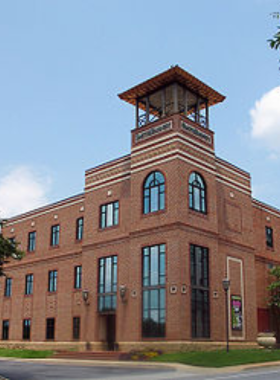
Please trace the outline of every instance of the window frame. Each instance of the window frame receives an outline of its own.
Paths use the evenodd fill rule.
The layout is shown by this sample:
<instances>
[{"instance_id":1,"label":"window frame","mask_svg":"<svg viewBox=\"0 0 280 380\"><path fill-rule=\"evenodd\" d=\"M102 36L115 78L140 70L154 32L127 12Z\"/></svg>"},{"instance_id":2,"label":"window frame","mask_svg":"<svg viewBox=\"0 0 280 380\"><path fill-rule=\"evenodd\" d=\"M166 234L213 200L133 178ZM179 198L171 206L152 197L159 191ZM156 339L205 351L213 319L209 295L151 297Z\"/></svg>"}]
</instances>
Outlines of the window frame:
<instances>
[{"instance_id":1,"label":"window frame","mask_svg":"<svg viewBox=\"0 0 280 380\"><path fill-rule=\"evenodd\" d=\"M210 277L209 254L209 250L207 247L203 247L196 244L190 244L190 278L191 298L190 296L191 304L191 335L193 339L210 339L211 335L211 326L210 319L211 315L210 308ZM206 300L208 302L204 302L202 315L203 317L202 326L198 326L198 313L199 307L196 306L199 300L198 294L203 295L202 299ZM198 279L192 276L197 276L197 264L201 264L201 268L200 272L202 277L202 284L198 283ZM201 263L199 262L199 258L197 253L200 249ZM202 329L202 334L198 334L199 328ZM205 270L205 264L206 266L207 272ZM206 272L208 276L205 276Z\"/></svg>"},{"instance_id":2,"label":"window frame","mask_svg":"<svg viewBox=\"0 0 280 380\"><path fill-rule=\"evenodd\" d=\"M155 339L165 338L166 334L166 297L167 299L166 290L166 244L162 243L150 246L146 246L142 248L142 325L142 338L157 338ZM145 319L151 319L153 312L158 314L158 319L157 326L152 327L145 323ZM154 255L153 250L156 249L157 272L152 272L152 267L156 265L152 261ZM156 300L157 308L153 307L152 303L153 299L153 295L156 295ZM163 266L164 271L162 274L162 267ZM146 302L148 307L144 307ZM148 318L144 318L145 313ZM165 321L162 325L161 320Z\"/></svg>"},{"instance_id":3,"label":"window frame","mask_svg":"<svg viewBox=\"0 0 280 380\"><path fill-rule=\"evenodd\" d=\"M102 230L109 228L115 227L119 225L120 204L119 200L117 200L112 202L100 205L99 220L99 228ZM107 223L109 219L109 222L111 219L112 223L112 224ZM110 208L112 205L112 210L109 210L109 206Z\"/></svg>"},{"instance_id":4,"label":"window frame","mask_svg":"<svg viewBox=\"0 0 280 380\"><path fill-rule=\"evenodd\" d=\"M273 230L274 229L270 226L265 226L266 245L267 248L274 248Z\"/></svg>"},{"instance_id":5,"label":"window frame","mask_svg":"<svg viewBox=\"0 0 280 380\"><path fill-rule=\"evenodd\" d=\"M46 318L46 340L55 340L55 318ZM52 334L49 335L49 334L51 330ZM53 322L51 325L50 322Z\"/></svg>"},{"instance_id":6,"label":"window frame","mask_svg":"<svg viewBox=\"0 0 280 380\"><path fill-rule=\"evenodd\" d=\"M28 273L30 274L26 274L25 279L25 295L29 296L32 295L33 295L34 278L34 277L33 273Z\"/></svg>"},{"instance_id":7,"label":"window frame","mask_svg":"<svg viewBox=\"0 0 280 380\"><path fill-rule=\"evenodd\" d=\"M5 279L4 296L8 298L12 296L12 277L6 277Z\"/></svg>"},{"instance_id":8,"label":"window frame","mask_svg":"<svg viewBox=\"0 0 280 380\"><path fill-rule=\"evenodd\" d=\"M84 217L80 217L76 219L76 241L81 241L83 240L84 228Z\"/></svg>"},{"instance_id":9,"label":"window frame","mask_svg":"<svg viewBox=\"0 0 280 380\"><path fill-rule=\"evenodd\" d=\"M115 255L108 256L99 258L98 263L98 298L97 296L98 304L98 312L102 314L115 313L117 306L117 301L118 279L118 257L119 256ZM108 275L108 266L107 266L110 261L111 272L110 275L110 281L106 281L107 277L106 276L106 272Z\"/></svg>"},{"instance_id":10,"label":"window frame","mask_svg":"<svg viewBox=\"0 0 280 380\"><path fill-rule=\"evenodd\" d=\"M35 252L36 248L36 239L37 235L36 231L30 231L28 234L28 240L27 251L30 252Z\"/></svg>"},{"instance_id":11,"label":"window frame","mask_svg":"<svg viewBox=\"0 0 280 380\"><path fill-rule=\"evenodd\" d=\"M10 326L10 320L4 319L2 322L2 340L9 340Z\"/></svg>"},{"instance_id":12,"label":"window frame","mask_svg":"<svg viewBox=\"0 0 280 380\"><path fill-rule=\"evenodd\" d=\"M189 209L190 209L201 214L207 215L207 187L206 182L203 176L199 173L195 171L193 171L189 174L188 185L188 189ZM202 185L196 185L195 182L199 182L200 180ZM192 175L195 178L190 183ZM196 199L196 195L198 191L198 200ZM196 204L199 203L199 205Z\"/></svg>"},{"instance_id":13,"label":"window frame","mask_svg":"<svg viewBox=\"0 0 280 380\"><path fill-rule=\"evenodd\" d=\"M57 247L59 246L60 238L60 224L56 224L51 226L51 233L50 246L53 247Z\"/></svg>"},{"instance_id":14,"label":"window frame","mask_svg":"<svg viewBox=\"0 0 280 380\"><path fill-rule=\"evenodd\" d=\"M78 265L74 267L74 289L77 290L81 289L82 287L82 265Z\"/></svg>"},{"instance_id":15,"label":"window frame","mask_svg":"<svg viewBox=\"0 0 280 380\"><path fill-rule=\"evenodd\" d=\"M166 181L165 176L160 170L156 170L149 173L145 178L143 183L142 192L142 211L143 215L154 214L152 213L163 212L166 208ZM161 176L161 182L156 178L157 174ZM156 209L153 209L153 205L154 201L156 204ZM157 181L159 183L152 184Z\"/></svg>"},{"instance_id":16,"label":"window frame","mask_svg":"<svg viewBox=\"0 0 280 380\"><path fill-rule=\"evenodd\" d=\"M76 340L80 340L81 332L81 320L80 316L74 316L72 322L72 339L78 341ZM78 324L75 324L75 322L78 322Z\"/></svg>"},{"instance_id":17,"label":"window frame","mask_svg":"<svg viewBox=\"0 0 280 380\"><path fill-rule=\"evenodd\" d=\"M25 319L23 319L22 330L22 339L25 340L31 340L31 319L29 318ZM27 325L26 323L27 321Z\"/></svg>"},{"instance_id":18,"label":"window frame","mask_svg":"<svg viewBox=\"0 0 280 380\"><path fill-rule=\"evenodd\" d=\"M55 268L54 270L49 270L48 275L48 292L51 293L56 293L57 291L57 282L58 272Z\"/></svg>"}]
</instances>

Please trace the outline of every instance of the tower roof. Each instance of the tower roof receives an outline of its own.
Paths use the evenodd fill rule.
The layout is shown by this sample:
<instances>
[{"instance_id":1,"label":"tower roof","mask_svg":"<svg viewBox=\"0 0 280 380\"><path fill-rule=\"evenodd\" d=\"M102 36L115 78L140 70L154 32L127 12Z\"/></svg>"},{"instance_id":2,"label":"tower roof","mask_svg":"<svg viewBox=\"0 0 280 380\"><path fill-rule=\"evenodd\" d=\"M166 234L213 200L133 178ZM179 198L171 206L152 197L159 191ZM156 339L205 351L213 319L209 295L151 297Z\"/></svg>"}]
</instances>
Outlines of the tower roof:
<instances>
[{"instance_id":1,"label":"tower roof","mask_svg":"<svg viewBox=\"0 0 280 380\"><path fill-rule=\"evenodd\" d=\"M201 97L208 100L209 106L222 102L225 98L224 96L207 85L180 67L179 66L175 66L157 75L152 78L141 83L122 93L118 95L121 99L133 105L136 105L136 99L146 96L163 87L174 82L176 82L187 88Z\"/></svg>"}]
</instances>

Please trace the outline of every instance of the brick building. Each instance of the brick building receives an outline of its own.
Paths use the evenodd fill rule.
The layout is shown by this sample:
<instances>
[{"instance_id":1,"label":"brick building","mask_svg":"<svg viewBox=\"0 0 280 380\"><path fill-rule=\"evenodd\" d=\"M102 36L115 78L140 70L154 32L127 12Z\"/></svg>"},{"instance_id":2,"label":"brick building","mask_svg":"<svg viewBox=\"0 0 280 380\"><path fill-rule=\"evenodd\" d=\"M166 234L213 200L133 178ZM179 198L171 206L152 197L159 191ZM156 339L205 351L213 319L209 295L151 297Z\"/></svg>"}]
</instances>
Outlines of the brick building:
<instances>
[{"instance_id":1,"label":"brick building","mask_svg":"<svg viewBox=\"0 0 280 380\"><path fill-rule=\"evenodd\" d=\"M4 235L19 242L26 254L22 262L11 262L6 267L7 278L0 278L0 325L1 345L18 344L39 347L69 347L99 349L126 349L148 346L175 349L198 344L220 344L226 340L226 304L227 300L229 337L233 344L255 342L257 333L270 327L266 299L266 285L268 281L268 268L280 262L280 212L252 198L250 174L216 156L214 148L214 132L210 129L209 108L225 100L223 96L179 67L175 66L119 95L121 99L133 105L136 111L135 126L131 133L132 145L130 154L86 171L84 193L9 219L2 228ZM222 283L225 277L231 281L226 298Z\"/></svg>"}]
</instances>

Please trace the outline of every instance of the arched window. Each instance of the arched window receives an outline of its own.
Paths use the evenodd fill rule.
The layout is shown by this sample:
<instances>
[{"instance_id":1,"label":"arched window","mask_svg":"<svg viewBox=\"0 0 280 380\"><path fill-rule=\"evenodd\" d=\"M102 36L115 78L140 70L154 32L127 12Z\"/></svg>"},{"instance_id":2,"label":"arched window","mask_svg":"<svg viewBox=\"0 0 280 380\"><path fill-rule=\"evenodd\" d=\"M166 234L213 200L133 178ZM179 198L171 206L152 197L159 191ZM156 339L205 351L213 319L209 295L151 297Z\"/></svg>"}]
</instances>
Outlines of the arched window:
<instances>
[{"instance_id":1,"label":"arched window","mask_svg":"<svg viewBox=\"0 0 280 380\"><path fill-rule=\"evenodd\" d=\"M149 174L146 179L144 183L143 206L143 210L144 214L149 214L147 213L155 212L160 210L164 210L165 206L165 180L163 175L160 171L156 171Z\"/></svg>"},{"instance_id":2,"label":"arched window","mask_svg":"<svg viewBox=\"0 0 280 380\"><path fill-rule=\"evenodd\" d=\"M206 186L202 176L195 172L190 173L189 182L189 208L199 212L204 213L206 214L207 210L206 205Z\"/></svg>"}]
</instances>

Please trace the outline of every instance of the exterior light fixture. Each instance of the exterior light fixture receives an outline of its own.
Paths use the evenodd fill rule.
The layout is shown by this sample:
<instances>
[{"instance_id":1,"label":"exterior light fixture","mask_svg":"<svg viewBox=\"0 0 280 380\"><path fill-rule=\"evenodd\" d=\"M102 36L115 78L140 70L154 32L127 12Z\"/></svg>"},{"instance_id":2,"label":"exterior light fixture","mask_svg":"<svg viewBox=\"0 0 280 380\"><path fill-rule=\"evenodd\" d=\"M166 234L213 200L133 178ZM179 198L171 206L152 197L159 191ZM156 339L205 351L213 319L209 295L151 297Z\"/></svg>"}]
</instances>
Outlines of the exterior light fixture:
<instances>
[{"instance_id":1,"label":"exterior light fixture","mask_svg":"<svg viewBox=\"0 0 280 380\"><path fill-rule=\"evenodd\" d=\"M226 351L229 352L229 319L228 302L228 291L230 287L230 281L228 278L224 278L222 281L222 285L225 292L225 307L226 325Z\"/></svg>"},{"instance_id":2,"label":"exterior light fixture","mask_svg":"<svg viewBox=\"0 0 280 380\"><path fill-rule=\"evenodd\" d=\"M89 291L85 289L85 290L82 291L82 295L83 301L86 303L84 304L89 304L88 299L89 301Z\"/></svg>"},{"instance_id":3,"label":"exterior light fixture","mask_svg":"<svg viewBox=\"0 0 280 380\"><path fill-rule=\"evenodd\" d=\"M127 289L126 285L120 285L119 290L120 292L120 296L123 303L125 303L126 299L125 301L127 290Z\"/></svg>"}]
</instances>

